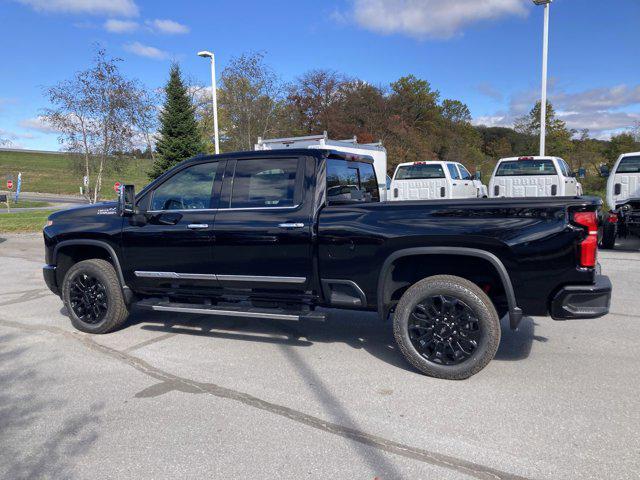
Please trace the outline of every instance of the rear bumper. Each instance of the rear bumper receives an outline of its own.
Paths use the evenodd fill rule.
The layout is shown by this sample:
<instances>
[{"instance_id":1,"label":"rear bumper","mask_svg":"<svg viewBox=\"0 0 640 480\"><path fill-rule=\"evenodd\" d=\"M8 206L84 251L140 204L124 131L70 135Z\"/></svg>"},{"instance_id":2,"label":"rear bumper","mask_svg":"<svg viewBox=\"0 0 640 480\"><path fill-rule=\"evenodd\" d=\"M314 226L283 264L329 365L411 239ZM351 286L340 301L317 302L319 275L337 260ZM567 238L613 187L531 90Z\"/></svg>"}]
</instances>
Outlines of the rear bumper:
<instances>
[{"instance_id":1,"label":"rear bumper","mask_svg":"<svg viewBox=\"0 0 640 480\"><path fill-rule=\"evenodd\" d=\"M609 311L612 289L612 285L608 277L604 275L596 275L595 283L591 285L587 285L565 286L555 295L551 303L551 315L554 320L583 319L597 318L606 315Z\"/></svg>"},{"instance_id":2,"label":"rear bumper","mask_svg":"<svg viewBox=\"0 0 640 480\"><path fill-rule=\"evenodd\" d=\"M44 280L48 288L56 295L60 296L60 292L59 288L57 284L56 273L56 266L52 265L44 265L43 268L43 274Z\"/></svg>"}]
</instances>

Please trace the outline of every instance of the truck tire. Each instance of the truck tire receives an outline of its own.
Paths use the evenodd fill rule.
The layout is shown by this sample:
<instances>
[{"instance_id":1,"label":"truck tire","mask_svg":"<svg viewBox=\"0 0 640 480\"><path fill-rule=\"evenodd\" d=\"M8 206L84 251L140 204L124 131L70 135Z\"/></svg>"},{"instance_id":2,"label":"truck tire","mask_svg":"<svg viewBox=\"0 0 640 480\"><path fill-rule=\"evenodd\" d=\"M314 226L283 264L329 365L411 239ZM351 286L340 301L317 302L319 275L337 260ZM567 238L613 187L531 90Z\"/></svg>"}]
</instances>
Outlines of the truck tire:
<instances>
[{"instance_id":1,"label":"truck tire","mask_svg":"<svg viewBox=\"0 0 640 480\"><path fill-rule=\"evenodd\" d=\"M605 222L603 225L602 237L601 242L601 248L606 249L615 249L615 242L617 231L616 225L608 222Z\"/></svg>"},{"instance_id":2,"label":"truck tire","mask_svg":"<svg viewBox=\"0 0 640 480\"><path fill-rule=\"evenodd\" d=\"M400 299L395 311L393 323L395 339L403 355L413 366L426 375L438 378L456 380L466 379L480 371L494 358L500 342L501 334L499 317L491 300L477 285L463 278L447 275L438 275L423 279L409 288Z\"/></svg>"},{"instance_id":3,"label":"truck tire","mask_svg":"<svg viewBox=\"0 0 640 480\"><path fill-rule=\"evenodd\" d=\"M128 315L128 310L123 296L122 289L114 268L109 262L101 259L92 259L79 262L70 267L64 278L62 288L62 298L73 326L80 331L96 334L108 333L119 327L126 319Z\"/></svg>"}]
</instances>

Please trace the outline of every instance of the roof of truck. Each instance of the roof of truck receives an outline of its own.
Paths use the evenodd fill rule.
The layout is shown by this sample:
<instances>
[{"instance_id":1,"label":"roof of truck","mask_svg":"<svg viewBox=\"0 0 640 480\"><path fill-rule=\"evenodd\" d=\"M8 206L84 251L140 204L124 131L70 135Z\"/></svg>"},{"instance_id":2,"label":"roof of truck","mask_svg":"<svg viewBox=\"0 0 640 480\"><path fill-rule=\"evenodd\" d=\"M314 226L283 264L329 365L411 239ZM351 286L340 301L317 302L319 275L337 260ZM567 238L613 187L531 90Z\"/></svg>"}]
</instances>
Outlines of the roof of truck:
<instances>
[{"instance_id":1,"label":"roof of truck","mask_svg":"<svg viewBox=\"0 0 640 480\"><path fill-rule=\"evenodd\" d=\"M517 157L508 157L499 159L498 162L507 161L531 160L562 160L562 158L553 156L519 156Z\"/></svg>"},{"instance_id":2,"label":"roof of truck","mask_svg":"<svg viewBox=\"0 0 640 480\"><path fill-rule=\"evenodd\" d=\"M183 164L200 162L204 160L221 160L225 159L258 158L284 156L290 157L299 155L302 156L312 156L324 158L331 158L370 163L374 163L373 157L366 155L348 153L330 149L315 148L311 149L307 148L289 148L287 149L278 149L254 151L255 150L246 151L223 153L216 155L207 155L203 154L197 155L182 162Z\"/></svg>"}]
</instances>

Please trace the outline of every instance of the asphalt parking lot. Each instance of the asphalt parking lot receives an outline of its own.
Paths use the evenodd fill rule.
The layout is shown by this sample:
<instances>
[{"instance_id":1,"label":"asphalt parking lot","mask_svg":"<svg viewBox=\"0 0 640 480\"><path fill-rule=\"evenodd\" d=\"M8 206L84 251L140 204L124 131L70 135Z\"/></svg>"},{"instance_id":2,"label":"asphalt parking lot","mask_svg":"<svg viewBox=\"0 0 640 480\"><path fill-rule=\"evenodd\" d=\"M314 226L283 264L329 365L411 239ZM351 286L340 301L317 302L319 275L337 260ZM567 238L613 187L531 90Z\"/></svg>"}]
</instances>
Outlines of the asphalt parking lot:
<instances>
[{"instance_id":1,"label":"asphalt parking lot","mask_svg":"<svg viewBox=\"0 0 640 480\"><path fill-rule=\"evenodd\" d=\"M625 243L617 250L599 254L603 269L615 285L611 314L595 321L556 322L545 318L526 318L517 333L503 327L503 338L496 359L477 375L461 383L432 379L414 372L394 346L390 325L380 325L375 315L333 312L325 324L279 322L135 312L123 329L109 335L91 336L75 331L64 314L61 301L47 290L41 277L43 253L40 235L6 236L0 245L0 478L343 478L347 479L444 478L513 479L638 478L640 474L640 358L637 347L640 336L640 244Z\"/></svg>"}]
</instances>

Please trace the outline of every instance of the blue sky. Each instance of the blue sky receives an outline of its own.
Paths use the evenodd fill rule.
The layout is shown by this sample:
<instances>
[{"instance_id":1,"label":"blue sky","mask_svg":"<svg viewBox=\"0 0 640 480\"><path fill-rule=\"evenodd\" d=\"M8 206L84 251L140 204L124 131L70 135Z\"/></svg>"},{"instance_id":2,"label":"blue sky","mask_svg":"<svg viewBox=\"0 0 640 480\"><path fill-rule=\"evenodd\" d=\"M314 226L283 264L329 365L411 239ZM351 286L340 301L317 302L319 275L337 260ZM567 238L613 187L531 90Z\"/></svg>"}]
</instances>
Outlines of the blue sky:
<instances>
[{"instance_id":1,"label":"blue sky","mask_svg":"<svg viewBox=\"0 0 640 480\"><path fill-rule=\"evenodd\" d=\"M103 45L111 55L123 58L122 70L154 89L165 82L171 60L179 60L186 74L205 85L210 82L207 62L195 55L203 48L215 51L220 70L233 57L249 51L266 51L266 60L284 80L291 80L310 68L329 68L375 84L386 84L408 73L427 79L443 98L457 98L469 105L476 124L511 125L514 118L529 110L539 95L542 21L542 7L535 7L530 0L438 0L244 1L46 0L0 0L0 56L2 64L0 79L0 136L20 148L58 149L57 137L37 117L47 104L41 90L90 65L95 41ZM593 136L604 138L640 122L640 44L637 33L640 22L640 0L555 0L551 7L550 50L550 99L571 128L589 128Z\"/></svg>"}]
</instances>

